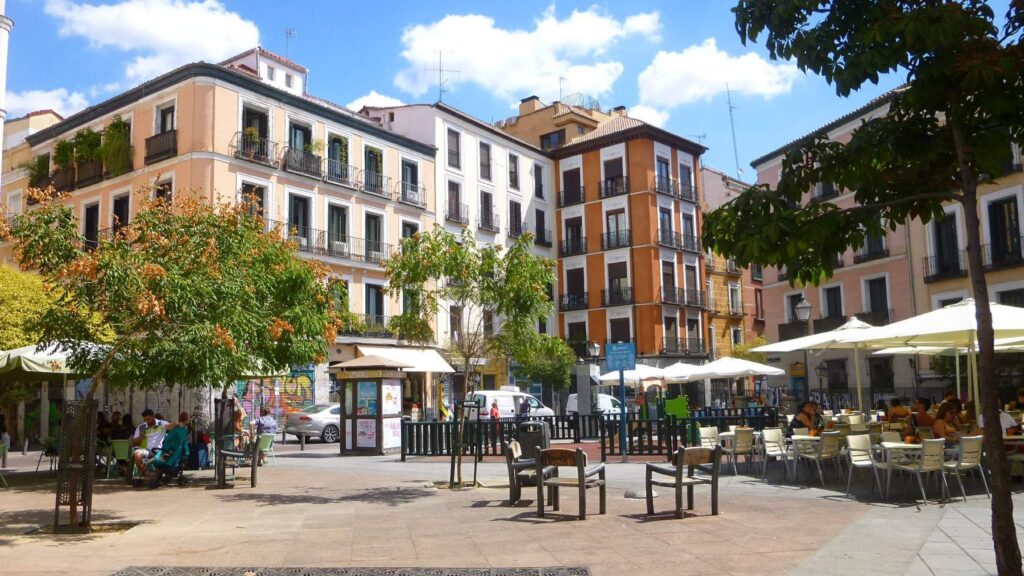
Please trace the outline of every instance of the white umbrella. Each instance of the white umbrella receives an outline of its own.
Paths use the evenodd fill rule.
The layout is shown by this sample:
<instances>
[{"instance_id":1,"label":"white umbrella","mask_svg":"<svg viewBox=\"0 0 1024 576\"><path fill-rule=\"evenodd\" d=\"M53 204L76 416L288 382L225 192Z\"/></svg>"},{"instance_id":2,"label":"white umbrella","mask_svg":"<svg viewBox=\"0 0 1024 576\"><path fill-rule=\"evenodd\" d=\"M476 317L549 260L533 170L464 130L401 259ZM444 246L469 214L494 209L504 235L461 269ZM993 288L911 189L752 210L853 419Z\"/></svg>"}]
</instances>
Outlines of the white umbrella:
<instances>
[{"instance_id":1,"label":"white umbrella","mask_svg":"<svg viewBox=\"0 0 1024 576\"><path fill-rule=\"evenodd\" d=\"M789 352L801 350L826 349L852 349L854 354L855 376L859 409L864 410L862 395L862 372L859 359L859 351L868 346L857 343L846 344L844 338L852 334L857 334L875 328L871 325L859 320L854 316L841 326L834 330L793 339L754 348L753 352ZM805 370L809 370L809 366L805 366Z\"/></svg>"},{"instance_id":2,"label":"white umbrella","mask_svg":"<svg viewBox=\"0 0 1024 576\"><path fill-rule=\"evenodd\" d=\"M859 344L879 348L910 346L964 347L975 351L977 339L976 306L973 299L969 298L960 302L898 322L866 331L846 335L843 340L844 344ZM990 308L994 332L997 340L1024 338L1024 308L991 303ZM973 397L977 398L977 369L974 354L969 354L969 375L973 381Z\"/></svg>"},{"instance_id":3,"label":"white umbrella","mask_svg":"<svg viewBox=\"0 0 1024 576\"><path fill-rule=\"evenodd\" d=\"M633 384L637 384L645 380L657 380L664 379L664 370L654 367L641 364L636 364L635 369L624 371L624 379L626 383ZM619 383L619 371L612 371L600 376L599 380L603 382Z\"/></svg>"},{"instance_id":4,"label":"white umbrella","mask_svg":"<svg viewBox=\"0 0 1024 576\"><path fill-rule=\"evenodd\" d=\"M768 375L776 376L785 374L784 370L770 366L742 359L729 357L724 357L701 366L697 370L689 375L689 380L700 380L710 378L736 378L753 376Z\"/></svg>"},{"instance_id":5,"label":"white umbrella","mask_svg":"<svg viewBox=\"0 0 1024 576\"><path fill-rule=\"evenodd\" d=\"M961 354L967 354L969 350L965 347L933 346L904 346L883 349L873 352L873 356L898 355L946 355L953 354L955 359L956 386L957 396L961 396L961 384L959 363ZM1018 338L995 339L995 352L1017 352L1024 351L1024 339ZM978 347L975 346L975 353Z\"/></svg>"},{"instance_id":6,"label":"white umbrella","mask_svg":"<svg viewBox=\"0 0 1024 576\"><path fill-rule=\"evenodd\" d=\"M57 345L48 347L37 345L32 345L0 352L0 380L9 381L43 381L61 377L89 376L87 374L74 372L67 364L69 352Z\"/></svg>"},{"instance_id":7,"label":"white umbrella","mask_svg":"<svg viewBox=\"0 0 1024 576\"><path fill-rule=\"evenodd\" d=\"M690 380L689 376L696 371L700 370L702 366L687 364L682 362L678 362L663 369L665 381L676 383L687 382Z\"/></svg>"}]
</instances>

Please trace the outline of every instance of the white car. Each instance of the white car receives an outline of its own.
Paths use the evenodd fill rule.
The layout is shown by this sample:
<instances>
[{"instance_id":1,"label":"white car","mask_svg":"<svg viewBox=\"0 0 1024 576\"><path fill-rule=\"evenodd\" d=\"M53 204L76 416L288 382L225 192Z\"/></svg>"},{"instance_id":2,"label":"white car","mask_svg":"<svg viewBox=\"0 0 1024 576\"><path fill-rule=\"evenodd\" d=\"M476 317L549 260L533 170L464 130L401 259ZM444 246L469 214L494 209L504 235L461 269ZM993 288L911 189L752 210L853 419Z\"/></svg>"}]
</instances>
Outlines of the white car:
<instances>
[{"instance_id":1,"label":"white car","mask_svg":"<svg viewBox=\"0 0 1024 576\"><path fill-rule=\"evenodd\" d=\"M597 412L604 414L619 414L621 410L621 403L619 399L608 394L598 394L598 399ZM577 403L578 405L577 393L569 394L566 404L566 415L575 415L578 411Z\"/></svg>"},{"instance_id":2,"label":"white car","mask_svg":"<svg viewBox=\"0 0 1024 576\"><path fill-rule=\"evenodd\" d=\"M554 411L532 395L526 393L501 390L481 390L467 396L467 400L476 399L482 399L480 419L489 419L491 405L493 401L497 401L499 412L501 418L513 418L517 416L518 408L524 398L530 403L530 415L535 417L554 416Z\"/></svg>"}]
</instances>

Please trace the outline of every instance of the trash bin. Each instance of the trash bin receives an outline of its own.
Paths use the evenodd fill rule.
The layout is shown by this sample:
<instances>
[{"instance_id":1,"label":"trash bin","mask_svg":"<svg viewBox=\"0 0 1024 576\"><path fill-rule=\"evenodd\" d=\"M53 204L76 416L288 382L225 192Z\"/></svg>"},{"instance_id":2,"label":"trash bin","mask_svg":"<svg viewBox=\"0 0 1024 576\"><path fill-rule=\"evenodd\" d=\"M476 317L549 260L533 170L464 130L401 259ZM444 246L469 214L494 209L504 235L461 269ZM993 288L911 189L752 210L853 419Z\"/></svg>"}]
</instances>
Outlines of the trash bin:
<instances>
[{"instance_id":1,"label":"trash bin","mask_svg":"<svg viewBox=\"0 0 1024 576\"><path fill-rule=\"evenodd\" d=\"M522 453L522 458L532 459L537 457L536 451L536 447L540 447L546 449L550 447L550 427L548 422L540 421L526 421L519 424L518 429L518 439Z\"/></svg>"}]
</instances>

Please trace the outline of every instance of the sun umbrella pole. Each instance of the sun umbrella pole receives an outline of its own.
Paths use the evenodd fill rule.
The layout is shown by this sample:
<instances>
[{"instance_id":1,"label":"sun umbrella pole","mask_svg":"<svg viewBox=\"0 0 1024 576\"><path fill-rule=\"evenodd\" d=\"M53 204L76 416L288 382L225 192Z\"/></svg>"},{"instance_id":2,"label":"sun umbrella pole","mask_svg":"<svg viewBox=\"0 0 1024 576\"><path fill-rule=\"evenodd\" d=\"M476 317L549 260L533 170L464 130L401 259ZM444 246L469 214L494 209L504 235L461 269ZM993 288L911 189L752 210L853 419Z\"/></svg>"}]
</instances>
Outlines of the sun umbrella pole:
<instances>
[{"instance_id":1,"label":"sun umbrella pole","mask_svg":"<svg viewBox=\"0 0 1024 576\"><path fill-rule=\"evenodd\" d=\"M956 386L957 398L962 398L962 389L960 371L960 365L959 350L957 349L954 356L955 358L955 368Z\"/></svg>"},{"instance_id":2,"label":"sun umbrella pole","mask_svg":"<svg viewBox=\"0 0 1024 576\"><path fill-rule=\"evenodd\" d=\"M858 408L862 413L864 410L864 406L862 392L862 369L859 354L860 350L860 346L855 346L854 349L855 373L857 390Z\"/></svg>"}]
</instances>

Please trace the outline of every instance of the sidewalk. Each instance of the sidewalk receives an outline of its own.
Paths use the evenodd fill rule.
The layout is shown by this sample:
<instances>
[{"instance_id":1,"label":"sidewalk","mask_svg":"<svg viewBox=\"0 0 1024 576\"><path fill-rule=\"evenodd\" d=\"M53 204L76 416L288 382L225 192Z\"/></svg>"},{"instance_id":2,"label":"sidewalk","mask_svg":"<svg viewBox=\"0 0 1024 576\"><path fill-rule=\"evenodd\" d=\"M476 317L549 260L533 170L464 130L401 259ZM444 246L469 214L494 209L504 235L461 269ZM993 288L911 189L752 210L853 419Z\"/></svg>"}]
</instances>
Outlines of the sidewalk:
<instances>
[{"instance_id":1,"label":"sidewalk","mask_svg":"<svg viewBox=\"0 0 1024 576\"><path fill-rule=\"evenodd\" d=\"M4 573L106 575L131 565L360 567L381 566L440 567L519 567L588 566L596 576L627 573L660 574L943 574L954 569L960 576L994 571L986 527L989 502L983 494L949 505L877 504L848 499L833 490L763 483L755 477L722 475L721 516L710 517L707 489L697 491L695 515L676 521L670 514L648 519L643 501L623 498L628 489L643 489L643 464L609 463L608 515L597 515L597 494L589 495L588 520L576 521L576 494L562 493L562 513L538 520L531 502L508 507L504 463L482 462L479 477L490 487L453 491L435 488L435 482L448 479L448 462L398 461L397 457L337 457L337 446L313 443L300 453L295 445L279 447L277 464L261 468L258 487L252 490L243 478L232 490L210 490L211 472L190 473L195 482L183 488L131 489L120 479L98 481L94 505L95 523L139 522L126 532L77 536L31 536L24 532L53 521L53 483L24 485L25 477L7 475L12 489L0 489L0 563ZM37 456L13 454L10 466L34 469ZM667 511L672 505L664 493L655 502L657 510ZM1016 495L1015 504L1024 506L1024 497Z\"/></svg>"}]
</instances>

